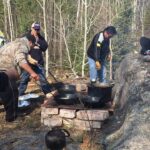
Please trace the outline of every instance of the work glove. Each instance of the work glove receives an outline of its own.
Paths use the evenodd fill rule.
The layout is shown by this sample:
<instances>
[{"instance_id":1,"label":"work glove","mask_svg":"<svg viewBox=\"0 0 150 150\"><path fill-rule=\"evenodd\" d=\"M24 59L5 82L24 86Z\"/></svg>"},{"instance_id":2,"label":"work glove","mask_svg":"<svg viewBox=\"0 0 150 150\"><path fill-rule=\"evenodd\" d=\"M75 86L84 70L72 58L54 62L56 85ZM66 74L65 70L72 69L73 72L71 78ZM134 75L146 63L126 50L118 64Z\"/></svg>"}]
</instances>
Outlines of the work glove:
<instances>
[{"instance_id":1,"label":"work glove","mask_svg":"<svg viewBox=\"0 0 150 150\"><path fill-rule=\"evenodd\" d=\"M96 46L100 48L101 47L101 43L99 42L97 42Z\"/></svg>"},{"instance_id":2,"label":"work glove","mask_svg":"<svg viewBox=\"0 0 150 150\"><path fill-rule=\"evenodd\" d=\"M96 61L95 65L96 63L96 69L99 70L101 69L101 65L99 61Z\"/></svg>"},{"instance_id":3,"label":"work glove","mask_svg":"<svg viewBox=\"0 0 150 150\"><path fill-rule=\"evenodd\" d=\"M32 58L31 55L28 55L27 59L29 63L33 65L37 65L38 63L38 61Z\"/></svg>"}]
</instances>

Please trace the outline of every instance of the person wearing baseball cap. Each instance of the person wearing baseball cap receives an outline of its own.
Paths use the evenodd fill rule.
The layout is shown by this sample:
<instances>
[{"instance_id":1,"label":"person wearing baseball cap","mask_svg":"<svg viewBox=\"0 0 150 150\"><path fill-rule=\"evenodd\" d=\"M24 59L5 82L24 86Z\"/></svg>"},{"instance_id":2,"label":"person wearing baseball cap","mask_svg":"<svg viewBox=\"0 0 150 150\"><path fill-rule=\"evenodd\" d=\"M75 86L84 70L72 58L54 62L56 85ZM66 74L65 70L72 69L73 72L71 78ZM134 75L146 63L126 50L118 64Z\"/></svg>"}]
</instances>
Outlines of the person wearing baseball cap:
<instances>
[{"instance_id":1,"label":"person wearing baseball cap","mask_svg":"<svg viewBox=\"0 0 150 150\"><path fill-rule=\"evenodd\" d=\"M29 51L28 60L30 65L35 72L39 75L40 79L40 86L43 92L46 96L46 98L51 99L53 99L53 95L55 95L55 91L52 91L52 87L51 86L47 81L45 75L44 63L43 54L47 49L48 47L48 45L45 39L40 33L41 27L39 23L37 22L33 22L31 26L31 30L26 34L32 35L34 36L36 40L34 48L33 48ZM22 77L20 82L19 89L19 96L22 97L24 95L27 88L28 83L30 79L28 73L24 71L21 77Z\"/></svg>"}]
</instances>

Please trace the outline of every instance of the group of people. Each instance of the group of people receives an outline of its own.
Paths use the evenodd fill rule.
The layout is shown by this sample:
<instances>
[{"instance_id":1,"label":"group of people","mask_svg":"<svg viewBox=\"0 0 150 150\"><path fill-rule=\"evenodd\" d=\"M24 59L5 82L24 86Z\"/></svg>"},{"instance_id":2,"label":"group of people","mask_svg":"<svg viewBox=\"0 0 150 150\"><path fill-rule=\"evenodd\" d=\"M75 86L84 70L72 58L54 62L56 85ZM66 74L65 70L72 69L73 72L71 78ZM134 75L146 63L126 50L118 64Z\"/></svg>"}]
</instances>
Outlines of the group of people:
<instances>
[{"instance_id":1,"label":"group of people","mask_svg":"<svg viewBox=\"0 0 150 150\"><path fill-rule=\"evenodd\" d=\"M31 30L27 33L21 38L18 38L14 41L10 42L6 44L0 48L0 100L1 100L6 112L6 116L5 118L7 122L13 122L17 117L18 101L18 97L24 95L27 88L28 82L30 81L30 77L36 81L40 81L40 86L45 96L51 100L57 95L57 90L51 90L53 89L46 79L45 74L43 54L47 49L48 45L44 38L40 33L40 23L34 22L31 26ZM93 39L87 51L88 60L89 68L89 74L91 83L93 86L96 82L105 83L107 82L106 77L106 61L109 61L112 57L110 53L110 38L117 34L116 28L113 26L108 26L102 31L96 34ZM62 131L58 130L52 130L47 133L45 137L45 141L47 148L52 150L59 149L63 149L66 145L65 135ZM140 40L141 48L142 46L141 53L143 55L150 55L150 39L143 36ZM18 87L17 80L21 79Z\"/></svg>"},{"instance_id":2,"label":"group of people","mask_svg":"<svg viewBox=\"0 0 150 150\"><path fill-rule=\"evenodd\" d=\"M19 97L25 94L26 89L31 76L34 80L38 80L40 82L40 86L43 92L49 100L52 100L57 93L57 89L52 91L52 87L48 82L45 76L43 53L47 50L48 46L47 42L44 38L40 33L40 23L34 22L31 26L31 30L27 33L21 38L18 38L14 41L4 45L0 50L0 57L1 55L0 62L0 98L3 104L6 111L6 121L10 122L15 120L17 118L18 98ZM88 49L87 53L88 57L90 77L91 83L94 83L99 80L101 82L106 82L105 67L106 59L110 60L111 56L110 55L110 50L109 46L110 42L110 38L117 34L115 27L109 26L102 31L96 34L93 39ZM20 78L19 88L16 82Z\"/></svg>"},{"instance_id":3,"label":"group of people","mask_svg":"<svg viewBox=\"0 0 150 150\"><path fill-rule=\"evenodd\" d=\"M39 23L35 22L31 25L31 30L27 33L21 38L18 38L14 41L10 42L1 47L0 50L0 99L2 102L6 111L6 121L10 122L15 120L17 116L18 101L18 97L24 95L27 88L28 82L30 81L30 77L40 82L40 86L43 92L50 100L54 99L54 96L57 95L57 90L51 90L53 89L46 79L45 74L43 54L48 48L48 44L44 38L40 33L41 27ZM107 82L106 77L106 61L108 61L112 58L110 51L110 38L117 34L116 28L113 26L108 26L102 31L96 34L93 39L87 51L88 60L89 68L89 74L91 83L93 86L96 82L105 83ZM142 37L140 41L142 47L141 54L146 55L144 54L149 53L150 47L148 38ZM20 79L19 87L16 82Z\"/></svg>"},{"instance_id":4,"label":"group of people","mask_svg":"<svg viewBox=\"0 0 150 150\"><path fill-rule=\"evenodd\" d=\"M37 79L40 83L41 88L47 98L52 99L57 92L56 90L52 91L52 88L45 78L44 62L42 54L42 52L45 52L48 46L47 42L45 41L44 37L41 36L40 31L40 24L35 22L36 23L33 23L31 27L31 31L21 38L17 38L16 40L4 45L0 50L0 100L1 100L6 112L6 121L10 122L15 120L17 118L18 102L18 96L20 96L24 94L27 87L27 85L30 79L30 77L37 81ZM17 80L19 80L20 78L20 83L18 88L17 84Z\"/></svg>"}]
</instances>

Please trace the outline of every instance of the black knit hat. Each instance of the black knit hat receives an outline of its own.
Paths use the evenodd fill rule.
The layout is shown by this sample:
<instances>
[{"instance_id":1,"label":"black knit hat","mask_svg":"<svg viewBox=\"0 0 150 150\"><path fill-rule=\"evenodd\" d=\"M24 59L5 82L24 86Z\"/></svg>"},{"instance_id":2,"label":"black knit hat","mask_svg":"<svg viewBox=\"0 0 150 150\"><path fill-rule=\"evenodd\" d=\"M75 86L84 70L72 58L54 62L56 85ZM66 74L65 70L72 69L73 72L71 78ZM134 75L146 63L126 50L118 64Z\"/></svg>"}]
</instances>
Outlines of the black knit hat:
<instances>
[{"instance_id":1,"label":"black knit hat","mask_svg":"<svg viewBox=\"0 0 150 150\"><path fill-rule=\"evenodd\" d=\"M104 31L106 31L111 34L114 35L118 34L117 33L116 28L113 26L109 26L105 28Z\"/></svg>"},{"instance_id":2,"label":"black knit hat","mask_svg":"<svg viewBox=\"0 0 150 150\"><path fill-rule=\"evenodd\" d=\"M26 34L26 38L34 44L35 44L36 40L34 36L30 34Z\"/></svg>"}]
</instances>

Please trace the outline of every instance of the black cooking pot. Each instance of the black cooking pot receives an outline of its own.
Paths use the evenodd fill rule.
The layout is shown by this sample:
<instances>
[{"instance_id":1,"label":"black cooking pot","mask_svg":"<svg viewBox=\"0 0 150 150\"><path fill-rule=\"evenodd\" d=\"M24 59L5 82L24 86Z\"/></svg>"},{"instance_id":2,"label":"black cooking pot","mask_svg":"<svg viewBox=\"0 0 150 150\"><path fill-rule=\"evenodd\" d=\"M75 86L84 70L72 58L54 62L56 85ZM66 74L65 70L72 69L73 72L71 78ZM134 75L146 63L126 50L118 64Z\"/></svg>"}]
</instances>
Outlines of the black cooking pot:
<instances>
[{"instance_id":1,"label":"black cooking pot","mask_svg":"<svg viewBox=\"0 0 150 150\"><path fill-rule=\"evenodd\" d=\"M54 150L59 149L61 149L66 146L66 137L69 137L70 135L70 133L65 129L52 129L52 130L47 133L46 133L45 137L45 141L47 148L50 148Z\"/></svg>"},{"instance_id":2,"label":"black cooking pot","mask_svg":"<svg viewBox=\"0 0 150 150\"><path fill-rule=\"evenodd\" d=\"M70 94L66 93L68 94L64 93L62 93L60 94L55 97L55 101L59 104L70 105L76 104L78 102L78 98L76 94Z\"/></svg>"},{"instance_id":3,"label":"black cooking pot","mask_svg":"<svg viewBox=\"0 0 150 150\"><path fill-rule=\"evenodd\" d=\"M88 94L89 96L98 97L100 98L101 103L106 103L111 100L112 86L108 87L100 87L88 86Z\"/></svg>"},{"instance_id":4,"label":"black cooking pot","mask_svg":"<svg viewBox=\"0 0 150 150\"><path fill-rule=\"evenodd\" d=\"M76 87L77 86L68 84L64 84L59 87L58 88L58 93L67 93L65 94L69 93L67 94L72 94L76 92Z\"/></svg>"},{"instance_id":5,"label":"black cooking pot","mask_svg":"<svg viewBox=\"0 0 150 150\"><path fill-rule=\"evenodd\" d=\"M91 108L98 108L104 106L104 102L103 104L100 100L100 97L90 96L89 95L87 96L82 97L82 99L81 99L84 105L85 106Z\"/></svg>"}]
</instances>

